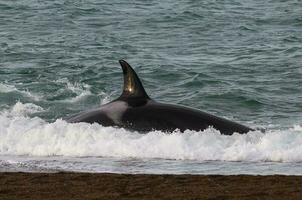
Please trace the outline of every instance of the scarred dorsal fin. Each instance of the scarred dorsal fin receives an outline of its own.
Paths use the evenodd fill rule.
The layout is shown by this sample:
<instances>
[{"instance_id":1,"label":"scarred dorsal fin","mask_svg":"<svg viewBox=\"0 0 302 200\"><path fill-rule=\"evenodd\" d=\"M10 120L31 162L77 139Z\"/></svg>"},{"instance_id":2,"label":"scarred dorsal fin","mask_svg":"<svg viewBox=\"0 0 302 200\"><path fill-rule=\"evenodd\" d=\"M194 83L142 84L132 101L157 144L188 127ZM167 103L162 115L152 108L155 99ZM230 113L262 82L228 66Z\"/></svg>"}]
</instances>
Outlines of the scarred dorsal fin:
<instances>
[{"instance_id":1,"label":"scarred dorsal fin","mask_svg":"<svg viewBox=\"0 0 302 200\"><path fill-rule=\"evenodd\" d=\"M119 62L121 66L123 71L124 81L123 92L121 96L120 95L120 99L134 99L132 98L139 99L150 99L145 90L141 82L136 73L133 69L127 62L123 60L119 60Z\"/></svg>"}]
</instances>

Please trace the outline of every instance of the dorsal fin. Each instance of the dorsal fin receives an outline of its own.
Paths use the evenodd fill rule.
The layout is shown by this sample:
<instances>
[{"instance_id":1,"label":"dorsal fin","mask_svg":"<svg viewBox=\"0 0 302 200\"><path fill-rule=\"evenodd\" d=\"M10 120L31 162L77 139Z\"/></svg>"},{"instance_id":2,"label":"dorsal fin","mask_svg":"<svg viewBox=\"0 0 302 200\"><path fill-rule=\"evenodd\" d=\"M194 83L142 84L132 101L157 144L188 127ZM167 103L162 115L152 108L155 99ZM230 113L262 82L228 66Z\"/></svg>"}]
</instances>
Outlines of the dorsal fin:
<instances>
[{"instance_id":1,"label":"dorsal fin","mask_svg":"<svg viewBox=\"0 0 302 200\"><path fill-rule=\"evenodd\" d=\"M123 92L121 96L120 95L120 99L130 99L134 98L143 99L150 99L145 90L141 82L136 73L133 69L127 62L123 60L119 60L119 62L121 66L123 71L124 81Z\"/></svg>"}]
</instances>

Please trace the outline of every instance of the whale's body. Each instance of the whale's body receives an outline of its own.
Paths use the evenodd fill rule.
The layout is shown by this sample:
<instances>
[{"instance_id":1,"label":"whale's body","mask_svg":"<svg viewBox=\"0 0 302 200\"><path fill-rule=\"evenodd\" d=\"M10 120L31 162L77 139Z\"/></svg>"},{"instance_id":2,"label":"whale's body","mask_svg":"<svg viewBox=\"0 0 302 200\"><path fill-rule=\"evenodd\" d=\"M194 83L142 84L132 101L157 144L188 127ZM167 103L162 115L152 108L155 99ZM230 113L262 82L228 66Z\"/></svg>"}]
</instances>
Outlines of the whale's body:
<instances>
[{"instance_id":1,"label":"whale's body","mask_svg":"<svg viewBox=\"0 0 302 200\"><path fill-rule=\"evenodd\" d=\"M186 130L190 130L201 131L209 127L212 127L218 130L223 134L230 135L235 132L240 133L246 133L252 130L251 128L226 119L215 116L199 110L183 106L170 104L160 103L153 100L148 96L143 87L141 82L135 72L127 62L121 60L120 63L122 67L124 76L124 87L122 95L119 98L96 109L83 112L69 118L67 121L73 123L79 122L98 123L104 126L112 126L121 127L132 130L142 132L142 133L154 130L158 130L166 132L171 132L175 130L179 130L182 132Z\"/></svg>"}]
</instances>

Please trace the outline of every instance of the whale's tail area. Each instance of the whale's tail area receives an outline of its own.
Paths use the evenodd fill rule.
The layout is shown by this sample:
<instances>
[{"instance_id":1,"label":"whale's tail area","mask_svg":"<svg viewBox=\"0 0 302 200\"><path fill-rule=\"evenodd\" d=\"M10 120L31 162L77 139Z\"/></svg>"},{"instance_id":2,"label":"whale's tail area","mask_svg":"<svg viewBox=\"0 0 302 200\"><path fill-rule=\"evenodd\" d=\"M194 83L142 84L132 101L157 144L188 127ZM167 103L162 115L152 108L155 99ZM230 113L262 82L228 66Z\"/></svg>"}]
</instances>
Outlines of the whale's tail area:
<instances>
[{"instance_id":1,"label":"whale's tail area","mask_svg":"<svg viewBox=\"0 0 302 200\"><path fill-rule=\"evenodd\" d=\"M145 90L139 78L136 73L133 69L127 62L123 60L119 60L119 62L121 66L123 71L124 81L123 92L119 99L125 100L128 99L150 99Z\"/></svg>"}]
</instances>

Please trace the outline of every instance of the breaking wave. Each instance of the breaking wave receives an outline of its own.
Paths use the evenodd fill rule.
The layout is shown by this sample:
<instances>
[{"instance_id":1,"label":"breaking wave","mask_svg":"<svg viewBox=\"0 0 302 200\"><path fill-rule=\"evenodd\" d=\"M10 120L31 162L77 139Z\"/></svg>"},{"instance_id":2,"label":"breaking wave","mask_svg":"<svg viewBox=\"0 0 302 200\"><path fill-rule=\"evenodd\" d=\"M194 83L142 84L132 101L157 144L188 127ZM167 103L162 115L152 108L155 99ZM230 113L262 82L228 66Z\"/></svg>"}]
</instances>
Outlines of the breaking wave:
<instances>
[{"instance_id":1,"label":"breaking wave","mask_svg":"<svg viewBox=\"0 0 302 200\"><path fill-rule=\"evenodd\" d=\"M42 97L38 94L27 91L24 91L16 88L15 86L6 84L0 82L0 93L14 93L21 94L22 96L30 98L31 100L38 101L42 99Z\"/></svg>"},{"instance_id":2,"label":"breaking wave","mask_svg":"<svg viewBox=\"0 0 302 200\"><path fill-rule=\"evenodd\" d=\"M19 102L10 109L0 112L0 155L20 155L43 156L73 156L78 157L85 156L111 157L154 158L186 160L198 160L203 161L207 160L232 161L257 161L290 162L302 162L302 127L298 125L286 130L269 130L264 134L258 131L250 132L244 135L236 134L231 136L221 135L219 131L210 128L202 132L188 131L181 133L177 131L171 134L166 134L159 131L153 131L146 134L140 134L136 132L131 132L121 128L105 127L98 124L89 124L83 123L71 124L59 119L52 123L49 123L37 117L32 118L27 115L44 110L42 108L33 104L23 104Z\"/></svg>"},{"instance_id":3,"label":"breaking wave","mask_svg":"<svg viewBox=\"0 0 302 200\"><path fill-rule=\"evenodd\" d=\"M67 79L65 78L63 79L57 80L56 82L64 85L66 87L60 92L68 92L68 91L76 95L77 96L66 99L62 100L59 101L65 102L74 103L84 99L88 96L92 95L91 91L90 90L91 86L87 84L81 83L76 83L78 82L72 83Z\"/></svg>"}]
</instances>

